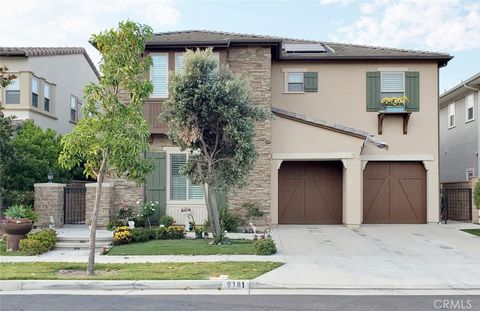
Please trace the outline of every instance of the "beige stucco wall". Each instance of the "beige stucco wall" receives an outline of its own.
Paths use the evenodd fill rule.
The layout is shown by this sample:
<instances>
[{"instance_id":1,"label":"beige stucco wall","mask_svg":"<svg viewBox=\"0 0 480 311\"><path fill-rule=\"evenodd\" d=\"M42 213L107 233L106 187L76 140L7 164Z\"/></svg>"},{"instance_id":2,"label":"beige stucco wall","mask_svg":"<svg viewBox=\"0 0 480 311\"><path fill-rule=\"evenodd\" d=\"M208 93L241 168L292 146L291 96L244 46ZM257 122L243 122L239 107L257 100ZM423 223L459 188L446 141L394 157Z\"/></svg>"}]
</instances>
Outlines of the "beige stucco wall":
<instances>
[{"instance_id":1,"label":"beige stucco wall","mask_svg":"<svg viewBox=\"0 0 480 311\"><path fill-rule=\"evenodd\" d=\"M272 163L272 222L275 223L278 208L277 195L279 162L284 158L306 157L303 153L310 153L310 159L321 159L333 157L335 152L339 153L350 152L353 156L347 159L345 154L338 154L336 159L343 159L344 167L344 223L350 225L359 225L362 219L363 169L368 161L422 161L427 171L427 222L439 222L438 145L438 80L436 63L394 63L382 62L358 63L334 63L318 64L275 62L272 66L272 106L361 130L371 133L389 145L389 150L381 150L371 145L367 145L360 156L361 140L341 134L301 124L276 117L272 123L272 155L276 163ZM378 123L377 112L366 112L366 71L380 71L387 70L416 71L420 72L420 111L412 113L408 127L408 135L402 133L402 119L390 117L384 120L382 136L377 134ZM318 92L298 94L284 94L284 68L300 68L318 72Z\"/></svg>"},{"instance_id":2,"label":"beige stucco wall","mask_svg":"<svg viewBox=\"0 0 480 311\"><path fill-rule=\"evenodd\" d=\"M39 56L26 58L22 57L4 57L0 58L0 66L7 66L10 72L16 73L20 77L21 105L7 105L4 112L8 115L15 115L19 118L32 120L38 125L43 128L52 128L61 134L70 132L76 123L70 122L70 96L74 94L83 104L83 88L90 82L96 82L99 80L84 56L80 54L73 55ZM31 81L32 77L36 77L39 81L39 108L31 107ZM43 85L46 82L52 85L51 91L50 112L43 111ZM5 103L5 93L3 88L0 93L1 101Z\"/></svg>"}]
</instances>

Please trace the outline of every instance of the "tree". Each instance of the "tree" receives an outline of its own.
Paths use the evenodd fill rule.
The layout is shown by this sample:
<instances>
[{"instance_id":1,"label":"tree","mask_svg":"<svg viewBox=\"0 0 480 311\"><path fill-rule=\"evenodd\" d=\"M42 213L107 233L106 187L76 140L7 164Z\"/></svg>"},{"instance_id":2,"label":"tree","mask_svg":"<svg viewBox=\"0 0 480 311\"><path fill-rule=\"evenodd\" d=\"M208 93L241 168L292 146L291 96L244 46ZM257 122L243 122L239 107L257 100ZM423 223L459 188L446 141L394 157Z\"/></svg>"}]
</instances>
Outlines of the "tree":
<instances>
[{"instance_id":1,"label":"tree","mask_svg":"<svg viewBox=\"0 0 480 311\"><path fill-rule=\"evenodd\" d=\"M181 171L185 175L195 184L202 184L210 221L215 235L215 243L223 243L223 238L219 218L219 212L216 195L220 191L226 191L232 187L243 185L246 181L249 173L257 156L256 148L253 139L255 132L255 121L263 121L267 115L266 111L253 103L249 87L240 77L235 75L227 68L219 69L211 49L206 50L186 51L184 62L184 72L180 74L174 74L171 78L169 90L169 97L162 107L161 118L169 124L169 138L184 150L190 150L191 154Z\"/></svg>"},{"instance_id":2,"label":"tree","mask_svg":"<svg viewBox=\"0 0 480 311\"><path fill-rule=\"evenodd\" d=\"M97 180L97 184L93 214L91 223L89 256L87 274L94 275L95 245L96 229L103 184L104 179L107 174L126 177L140 182L151 169L150 163L141 156L148 148L149 128L143 116L144 102L154 90L151 82L143 78L153 62L149 57L142 58L146 42L152 35L151 27L128 21L119 23L118 30L111 29L92 36L92 40L101 54L102 60L100 67L101 76L97 84L91 83L84 88L85 105L83 109L85 117L80 120L71 134L65 135L62 139L62 151L58 161L65 167L72 167L84 160L85 174Z\"/></svg>"}]
</instances>

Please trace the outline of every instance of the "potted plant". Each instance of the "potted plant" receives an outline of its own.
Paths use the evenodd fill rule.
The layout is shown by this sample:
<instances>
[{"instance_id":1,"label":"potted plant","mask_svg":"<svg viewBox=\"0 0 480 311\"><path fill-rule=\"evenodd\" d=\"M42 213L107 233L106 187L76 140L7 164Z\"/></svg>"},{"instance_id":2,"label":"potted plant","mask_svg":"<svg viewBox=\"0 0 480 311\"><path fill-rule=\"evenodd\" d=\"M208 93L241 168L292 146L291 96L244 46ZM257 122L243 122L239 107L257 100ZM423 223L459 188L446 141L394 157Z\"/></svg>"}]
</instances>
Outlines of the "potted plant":
<instances>
[{"instance_id":1,"label":"potted plant","mask_svg":"<svg viewBox=\"0 0 480 311\"><path fill-rule=\"evenodd\" d=\"M406 96L402 96L400 97L386 97L381 100L381 104L385 106L385 111L388 112L404 112L405 110L406 103L410 102Z\"/></svg>"},{"instance_id":2,"label":"potted plant","mask_svg":"<svg viewBox=\"0 0 480 311\"><path fill-rule=\"evenodd\" d=\"M202 239L203 237L204 228L200 226L196 226L195 228L194 226L195 235L196 239Z\"/></svg>"},{"instance_id":3,"label":"potted plant","mask_svg":"<svg viewBox=\"0 0 480 311\"><path fill-rule=\"evenodd\" d=\"M19 241L25 237L25 235L31 231L33 226L33 222L38 218L37 214L33 210L31 206L23 205L11 205L5 212L5 217L2 221L2 227L7 235L7 245L6 249L9 251L14 251L18 250L19 245Z\"/></svg>"}]
</instances>

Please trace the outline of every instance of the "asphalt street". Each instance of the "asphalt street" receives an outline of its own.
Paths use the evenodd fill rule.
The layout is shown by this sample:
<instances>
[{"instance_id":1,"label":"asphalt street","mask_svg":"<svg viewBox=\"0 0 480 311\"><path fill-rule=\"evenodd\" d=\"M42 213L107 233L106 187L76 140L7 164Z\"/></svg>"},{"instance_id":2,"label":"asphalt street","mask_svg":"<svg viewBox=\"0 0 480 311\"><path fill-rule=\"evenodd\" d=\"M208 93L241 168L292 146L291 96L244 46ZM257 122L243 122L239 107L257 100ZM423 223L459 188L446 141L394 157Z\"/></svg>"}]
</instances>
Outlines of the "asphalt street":
<instances>
[{"instance_id":1,"label":"asphalt street","mask_svg":"<svg viewBox=\"0 0 480 311\"><path fill-rule=\"evenodd\" d=\"M370 311L397 311L462 310L480 310L480 296L353 296L345 295L339 296L323 295L319 296L303 295L235 295L143 295L139 296L99 295L0 295L0 310L5 311L53 311L62 310L75 311L85 310L92 311L99 310L103 311L110 310L173 310L177 311L190 310L200 311L233 310L294 310L341 311L351 310Z\"/></svg>"}]
</instances>

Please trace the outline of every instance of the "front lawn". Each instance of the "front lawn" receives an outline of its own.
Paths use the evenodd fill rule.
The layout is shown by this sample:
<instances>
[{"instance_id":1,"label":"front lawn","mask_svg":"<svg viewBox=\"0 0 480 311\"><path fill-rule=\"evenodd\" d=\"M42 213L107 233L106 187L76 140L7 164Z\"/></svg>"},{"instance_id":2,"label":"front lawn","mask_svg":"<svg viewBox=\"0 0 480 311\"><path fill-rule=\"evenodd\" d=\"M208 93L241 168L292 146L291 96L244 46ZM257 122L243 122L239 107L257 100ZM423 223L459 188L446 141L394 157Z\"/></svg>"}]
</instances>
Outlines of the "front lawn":
<instances>
[{"instance_id":1,"label":"front lawn","mask_svg":"<svg viewBox=\"0 0 480 311\"><path fill-rule=\"evenodd\" d=\"M480 229L461 229L462 231L475 235L480 237Z\"/></svg>"},{"instance_id":2,"label":"front lawn","mask_svg":"<svg viewBox=\"0 0 480 311\"><path fill-rule=\"evenodd\" d=\"M82 263L38 262L30 262L28 263L0 263L0 279L5 280L52 280L73 279L126 280L208 280L210 277L225 274L229 275L229 279L253 279L282 265L282 263L270 262L206 262L184 263L142 263L120 264L96 264L96 275L92 277L85 276L86 264Z\"/></svg>"},{"instance_id":3,"label":"front lawn","mask_svg":"<svg viewBox=\"0 0 480 311\"><path fill-rule=\"evenodd\" d=\"M6 252L6 243L2 240L0 240L0 256L25 256L25 255L22 251L18 251Z\"/></svg>"},{"instance_id":4,"label":"front lawn","mask_svg":"<svg viewBox=\"0 0 480 311\"><path fill-rule=\"evenodd\" d=\"M254 254L253 249L254 240L231 240L232 244L230 245L209 245L209 240L199 240L183 239L181 240L156 240L140 243L134 243L123 245L115 246L110 249L108 255L250 255Z\"/></svg>"}]
</instances>

